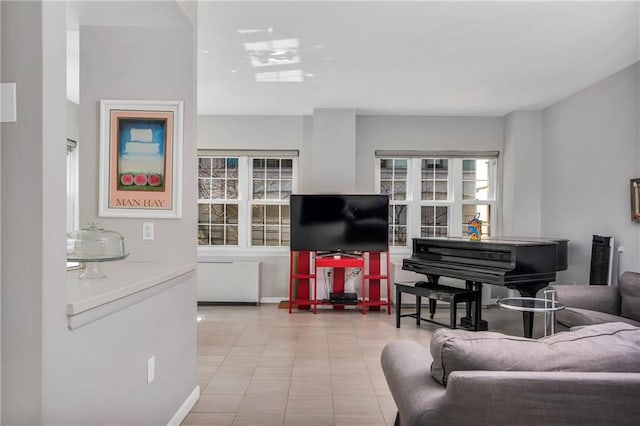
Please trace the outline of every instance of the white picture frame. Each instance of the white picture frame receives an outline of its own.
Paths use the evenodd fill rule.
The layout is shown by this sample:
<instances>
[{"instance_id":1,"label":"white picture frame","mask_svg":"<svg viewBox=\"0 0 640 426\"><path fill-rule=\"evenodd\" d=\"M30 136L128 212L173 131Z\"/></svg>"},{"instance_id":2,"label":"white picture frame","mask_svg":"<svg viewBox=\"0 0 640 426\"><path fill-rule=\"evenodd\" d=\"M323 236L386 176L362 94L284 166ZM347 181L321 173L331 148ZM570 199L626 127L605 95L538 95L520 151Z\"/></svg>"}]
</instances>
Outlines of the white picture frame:
<instances>
[{"instance_id":1,"label":"white picture frame","mask_svg":"<svg viewBox=\"0 0 640 426\"><path fill-rule=\"evenodd\" d=\"M99 217L144 218L181 218L182 210L182 157L183 135L183 101L100 100L99 204Z\"/></svg>"}]
</instances>

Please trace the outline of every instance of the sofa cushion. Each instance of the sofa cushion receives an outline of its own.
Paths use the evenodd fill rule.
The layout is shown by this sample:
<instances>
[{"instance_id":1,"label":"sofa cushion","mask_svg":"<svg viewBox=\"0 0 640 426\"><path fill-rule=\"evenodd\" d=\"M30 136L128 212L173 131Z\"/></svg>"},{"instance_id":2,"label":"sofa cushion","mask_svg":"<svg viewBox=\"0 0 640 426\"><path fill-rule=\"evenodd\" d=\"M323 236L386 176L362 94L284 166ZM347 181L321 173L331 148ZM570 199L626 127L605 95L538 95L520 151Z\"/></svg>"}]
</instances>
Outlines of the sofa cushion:
<instances>
[{"instance_id":1,"label":"sofa cushion","mask_svg":"<svg viewBox=\"0 0 640 426\"><path fill-rule=\"evenodd\" d=\"M621 316L638 321L640 321L640 274L632 272L624 272L622 275L618 284L618 288L621 298Z\"/></svg>"},{"instance_id":2,"label":"sofa cushion","mask_svg":"<svg viewBox=\"0 0 640 426\"><path fill-rule=\"evenodd\" d=\"M640 372L640 328L623 323L617 322L587 326L574 332L563 332L538 340L512 336L491 332L473 332L461 330L439 329L432 336L430 348L433 359L431 373L435 380L446 386L449 374L455 371L468 370L513 371L563 371L600 372Z\"/></svg>"},{"instance_id":3,"label":"sofa cushion","mask_svg":"<svg viewBox=\"0 0 640 426\"><path fill-rule=\"evenodd\" d=\"M640 322L616 315L592 310L568 307L555 313L557 322L569 327L600 324L610 322L623 322L640 328Z\"/></svg>"}]
</instances>

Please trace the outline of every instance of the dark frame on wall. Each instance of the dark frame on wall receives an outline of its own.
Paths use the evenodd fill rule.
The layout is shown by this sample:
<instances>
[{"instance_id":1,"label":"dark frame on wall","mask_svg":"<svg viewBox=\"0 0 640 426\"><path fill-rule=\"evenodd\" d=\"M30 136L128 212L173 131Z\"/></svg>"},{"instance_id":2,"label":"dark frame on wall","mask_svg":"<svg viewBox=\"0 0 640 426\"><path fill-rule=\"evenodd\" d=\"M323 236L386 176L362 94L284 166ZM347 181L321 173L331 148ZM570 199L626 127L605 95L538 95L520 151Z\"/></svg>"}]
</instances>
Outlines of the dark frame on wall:
<instances>
[{"instance_id":1,"label":"dark frame on wall","mask_svg":"<svg viewBox=\"0 0 640 426\"><path fill-rule=\"evenodd\" d=\"M630 180L630 192L631 220L634 222L640 222L640 178L635 178Z\"/></svg>"}]
</instances>

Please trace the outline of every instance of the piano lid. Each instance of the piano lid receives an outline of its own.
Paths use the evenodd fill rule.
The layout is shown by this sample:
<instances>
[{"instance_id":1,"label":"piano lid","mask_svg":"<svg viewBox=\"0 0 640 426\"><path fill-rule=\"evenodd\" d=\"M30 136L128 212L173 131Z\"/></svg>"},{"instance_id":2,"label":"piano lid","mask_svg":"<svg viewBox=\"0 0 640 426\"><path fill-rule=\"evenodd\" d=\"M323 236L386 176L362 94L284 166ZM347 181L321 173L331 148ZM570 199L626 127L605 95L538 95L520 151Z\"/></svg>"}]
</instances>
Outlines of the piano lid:
<instances>
[{"instance_id":1,"label":"piano lid","mask_svg":"<svg viewBox=\"0 0 640 426\"><path fill-rule=\"evenodd\" d=\"M568 239L553 237L531 237L509 236L499 236L495 240L491 237L485 237L489 241L507 241L509 240L516 241L546 242L550 241L556 243L556 271L560 271L567 270L568 266Z\"/></svg>"},{"instance_id":2,"label":"piano lid","mask_svg":"<svg viewBox=\"0 0 640 426\"><path fill-rule=\"evenodd\" d=\"M568 239L553 237L531 237L509 236L498 236L500 237L483 236L482 241L473 241L473 243L478 243L487 242L500 244L526 245L529 243L543 243L550 242L556 244L556 271L568 270ZM470 241L469 238L461 237L434 237L428 239L437 240L462 241Z\"/></svg>"},{"instance_id":3,"label":"piano lid","mask_svg":"<svg viewBox=\"0 0 640 426\"><path fill-rule=\"evenodd\" d=\"M552 241L523 241L504 239L473 241L467 238L455 237L437 237L433 238L413 238L413 252L411 257L403 260L403 269L434 276L446 276L490 284L511 286L535 284L554 281L556 270L557 243Z\"/></svg>"},{"instance_id":4,"label":"piano lid","mask_svg":"<svg viewBox=\"0 0 640 426\"><path fill-rule=\"evenodd\" d=\"M510 246L523 246L538 245L548 243L554 243L558 244L558 241L554 239L547 239L543 238L537 239L524 237L520 238L514 237L487 237L483 236L481 241L471 240L467 237L439 237L417 238L413 240L446 241L457 242L469 242L472 244L482 245L483 243L496 244L500 244Z\"/></svg>"}]
</instances>

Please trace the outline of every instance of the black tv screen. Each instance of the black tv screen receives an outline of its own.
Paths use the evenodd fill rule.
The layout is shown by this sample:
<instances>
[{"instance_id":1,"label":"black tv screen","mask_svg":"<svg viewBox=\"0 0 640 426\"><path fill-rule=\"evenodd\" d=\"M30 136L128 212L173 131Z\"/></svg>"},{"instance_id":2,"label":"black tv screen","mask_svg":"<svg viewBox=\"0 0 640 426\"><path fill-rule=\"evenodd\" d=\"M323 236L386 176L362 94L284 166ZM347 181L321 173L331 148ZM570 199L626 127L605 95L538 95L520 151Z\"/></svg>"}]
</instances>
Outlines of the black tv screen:
<instances>
[{"instance_id":1,"label":"black tv screen","mask_svg":"<svg viewBox=\"0 0 640 426\"><path fill-rule=\"evenodd\" d=\"M293 194L290 201L291 237L290 247L292 251L319 251L340 253L345 252L388 251L388 222L389 200L387 195L370 195L354 194L350 195L334 194Z\"/></svg>"}]
</instances>

